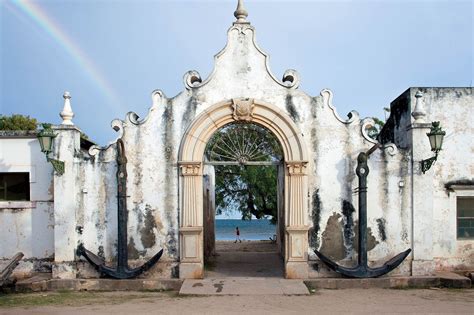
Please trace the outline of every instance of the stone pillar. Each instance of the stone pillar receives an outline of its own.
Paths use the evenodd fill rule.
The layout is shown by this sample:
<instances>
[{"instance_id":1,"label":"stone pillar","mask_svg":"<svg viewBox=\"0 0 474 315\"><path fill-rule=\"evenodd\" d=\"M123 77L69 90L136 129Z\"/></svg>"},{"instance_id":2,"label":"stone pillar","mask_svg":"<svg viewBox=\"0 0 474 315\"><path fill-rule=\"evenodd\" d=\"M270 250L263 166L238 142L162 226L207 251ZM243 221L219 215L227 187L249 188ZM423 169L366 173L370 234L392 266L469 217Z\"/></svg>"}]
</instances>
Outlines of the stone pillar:
<instances>
[{"instance_id":1,"label":"stone pillar","mask_svg":"<svg viewBox=\"0 0 474 315\"><path fill-rule=\"evenodd\" d=\"M408 128L408 135L411 142L411 183L412 237L412 275L429 275L434 273L435 267L433 259L433 239L432 235L433 231L433 174L434 170L432 169L423 174L421 170L420 160L429 158L433 156L427 135L430 129L431 124L425 122L426 113L424 111L422 93L419 92L415 95L416 99L416 105L412 115L415 120Z\"/></svg>"},{"instance_id":2,"label":"stone pillar","mask_svg":"<svg viewBox=\"0 0 474 315\"><path fill-rule=\"evenodd\" d=\"M308 258L308 230L309 228L307 220L308 207L307 200L308 188L307 181L306 166L307 162L303 161L293 161L285 163L287 167L286 185L287 191L285 194L287 199L286 232L286 240L285 245L286 249L285 266L285 278L302 279L308 278L308 266L307 262Z\"/></svg>"},{"instance_id":3,"label":"stone pillar","mask_svg":"<svg viewBox=\"0 0 474 315\"><path fill-rule=\"evenodd\" d=\"M203 223L203 188L202 167L201 162L180 162L182 185L182 195L183 193L181 208L180 233L180 278L184 279L195 278L203 278Z\"/></svg>"},{"instance_id":4,"label":"stone pillar","mask_svg":"<svg viewBox=\"0 0 474 315\"><path fill-rule=\"evenodd\" d=\"M80 150L80 132L74 125L61 125L54 128L57 135L54 141L54 152L52 158L65 162L65 170L64 175L54 174L54 243L55 257L53 267L53 278L70 279L76 277L76 268L75 263L77 243L76 222L77 193L79 190L78 184L79 174L78 167L75 161L75 153Z\"/></svg>"}]
</instances>

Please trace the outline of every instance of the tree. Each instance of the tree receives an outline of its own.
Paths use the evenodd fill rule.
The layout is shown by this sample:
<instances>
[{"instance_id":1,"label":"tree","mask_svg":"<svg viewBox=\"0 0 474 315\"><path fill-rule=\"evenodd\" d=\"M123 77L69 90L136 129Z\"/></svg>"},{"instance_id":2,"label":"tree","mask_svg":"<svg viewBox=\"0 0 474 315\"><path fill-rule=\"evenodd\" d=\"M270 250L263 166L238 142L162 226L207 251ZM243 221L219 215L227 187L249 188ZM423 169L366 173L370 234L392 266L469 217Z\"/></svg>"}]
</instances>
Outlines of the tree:
<instances>
[{"instance_id":1,"label":"tree","mask_svg":"<svg viewBox=\"0 0 474 315\"><path fill-rule=\"evenodd\" d=\"M35 118L31 118L28 116L18 114L14 114L9 116L0 115L0 130L24 130L29 131L37 129L38 122Z\"/></svg>"},{"instance_id":2,"label":"tree","mask_svg":"<svg viewBox=\"0 0 474 315\"><path fill-rule=\"evenodd\" d=\"M253 215L258 219L270 217L271 221L275 223L277 219L277 170L276 166L252 166L244 165L240 166L234 165L228 165L224 166L216 166L216 202L217 214L221 214L226 211L236 211L240 212L243 220L251 220Z\"/></svg>"},{"instance_id":3,"label":"tree","mask_svg":"<svg viewBox=\"0 0 474 315\"><path fill-rule=\"evenodd\" d=\"M18 114L13 114L12 116L8 116L0 115L0 130L9 131L29 131L36 130L39 123L36 118L30 118L30 116L26 116ZM81 139L88 140L90 141L88 135L81 131L80 134Z\"/></svg>"},{"instance_id":4,"label":"tree","mask_svg":"<svg viewBox=\"0 0 474 315\"><path fill-rule=\"evenodd\" d=\"M377 138L385 123L385 122L376 117L372 117L372 118L374 121L375 125L369 128L368 131L368 135L373 139L377 139Z\"/></svg>"},{"instance_id":5,"label":"tree","mask_svg":"<svg viewBox=\"0 0 474 315\"><path fill-rule=\"evenodd\" d=\"M271 132L262 127L251 124L240 123L226 126L220 129L210 140L206 151L206 158L212 162L233 163L232 165L215 165L216 180L215 189L217 215L229 211L237 211L241 213L243 220L251 220L253 215L258 219L269 217L274 224L277 219L277 169L276 165L248 165L247 162L279 162L282 158L282 151L278 141Z\"/></svg>"},{"instance_id":6,"label":"tree","mask_svg":"<svg viewBox=\"0 0 474 315\"><path fill-rule=\"evenodd\" d=\"M368 129L368 135L373 139L377 139L377 138L385 124L385 122L387 119L387 114L390 114L390 108L384 107L383 109L384 111L385 121L383 121L380 119L376 117L372 117L372 118L374 121L375 125Z\"/></svg>"}]
</instances>

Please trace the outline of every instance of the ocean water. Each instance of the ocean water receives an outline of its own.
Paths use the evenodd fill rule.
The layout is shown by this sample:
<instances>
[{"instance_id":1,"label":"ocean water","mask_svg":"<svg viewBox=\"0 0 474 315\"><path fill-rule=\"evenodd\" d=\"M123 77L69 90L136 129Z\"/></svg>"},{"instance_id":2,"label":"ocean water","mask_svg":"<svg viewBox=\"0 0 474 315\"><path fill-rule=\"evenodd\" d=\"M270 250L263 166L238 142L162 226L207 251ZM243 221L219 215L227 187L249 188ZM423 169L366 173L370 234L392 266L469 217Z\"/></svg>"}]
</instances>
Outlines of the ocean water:
<instances>
[{"instance_id":1,"label":"ocean water","mask_svg":"<svg viewBox=\"0 0 474 315\"><path fill-rule=\"evenodd\" d=\"M262 220L253 219L255 220L246 221L238 219L217 219L215 223L216 240L235 240L236 236L235 231L236 227L239 227L240 233L240 238L243 240L269 240L276 232L276 225L272 225L269 220L260 219Z\"/></svg>"}]
</instances>

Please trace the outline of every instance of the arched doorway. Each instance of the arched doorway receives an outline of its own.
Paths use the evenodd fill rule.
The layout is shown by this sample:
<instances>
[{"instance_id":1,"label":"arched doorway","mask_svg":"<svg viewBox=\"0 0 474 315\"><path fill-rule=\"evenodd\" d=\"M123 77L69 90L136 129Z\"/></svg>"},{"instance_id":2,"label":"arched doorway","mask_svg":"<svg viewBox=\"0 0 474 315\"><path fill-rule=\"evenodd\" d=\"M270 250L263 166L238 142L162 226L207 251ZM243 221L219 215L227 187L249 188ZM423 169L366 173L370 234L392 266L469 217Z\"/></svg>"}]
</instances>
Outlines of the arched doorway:
<instances>
[{"instance_id":1,"label":"arched doorway","mask_svg":"<svg viewBox=\"0 0 474 315\"><path fill-rule=\"evenodd\" d=\"M270 104L251 99L233 99L216 104L199 115L190 126L183 137L179 150L180 186L180 278L202 278L204 264L203 231L203 184L204 154L208 141L218 129L231 123L240 122L249 122L266 128L277 138L283 151L284 179L284 227L285 233L284 250L285 278L307 278L308 270L307 260L308 242L308 194L306 169L308 160L305 146L301 134L289 116L278 108Z\"/></svg>"},{"instance_id":2,"label":"arched doorway","mask_svg":"<svg viewBox=\"0 0 474 315\"><path fill-rule=\"evenodd\" d=\"M213 278L240 277L282 277L284 273L283 262L285 250L284 207L284 178L283 153L279 141L268 129L249 121L237 121L222 127L214 133L208 142L205 154L203 174L204 180L204 217L203 228L205 276ZM239 230L239 237L235 236Z\"/></svg>"}]
</instances>

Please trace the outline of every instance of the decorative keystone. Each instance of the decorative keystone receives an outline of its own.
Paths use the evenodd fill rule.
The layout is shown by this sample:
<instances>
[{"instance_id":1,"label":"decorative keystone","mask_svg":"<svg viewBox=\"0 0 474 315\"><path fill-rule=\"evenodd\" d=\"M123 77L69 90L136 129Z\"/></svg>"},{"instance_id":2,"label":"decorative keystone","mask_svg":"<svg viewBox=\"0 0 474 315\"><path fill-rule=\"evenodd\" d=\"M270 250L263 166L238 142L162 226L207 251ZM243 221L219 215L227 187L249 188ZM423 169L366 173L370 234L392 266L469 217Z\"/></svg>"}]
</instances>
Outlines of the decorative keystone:
<instances>
[{"instance_id":1,"label":"decorative keystone","mask_svg":"<svg viewBox=\"0 0 474 315\"><path fill-rule=\"evenodd\" d=\"M250 121L252 120L254 115L253 112L255 106L254 104L254 100L252 99L246 98L248 99L232 99L233 116L234 120L239 121Z\"/></svg>"},{"instance_id":2,"label":"decorative keystone","mask_svg":"<svg viewBox=\"0 0 474 315\"><path fill-rule=\"evenodd\" d=\"M424 123L426 114L424 107L423 93L420 91L418 91L415 96L416 100L414 111L412 113L413 118L414 118L416 123Z\"/></svg>"},{"instance_id":3,"label":"decorative keystone","mask_svg":"<svg viewBox=\"0 0 474 315\"><path fill-rule=\"evenodd\" d=\"M70 102L71 96L69 92L65 91L63 96L64 100L64 104L62 112L61 111L60 116L63 120L61 125L74 125L72 121L72 119L74 116L74 114L72 110Z\"/></svg>"},{"instance_id":4,"label":"decorative keystone","mask_svg":"<svg viewBox=\"0 0 474 315\"><path fill-rule=\"evenodd\" d=\"M234 16L238 19L233 23L242 24L246 24L250 23L245 19L248 17L248 13L243 4L243 0L239 0L238 3L236 10L234 13Z\"/></svg>"}]
</instances>

